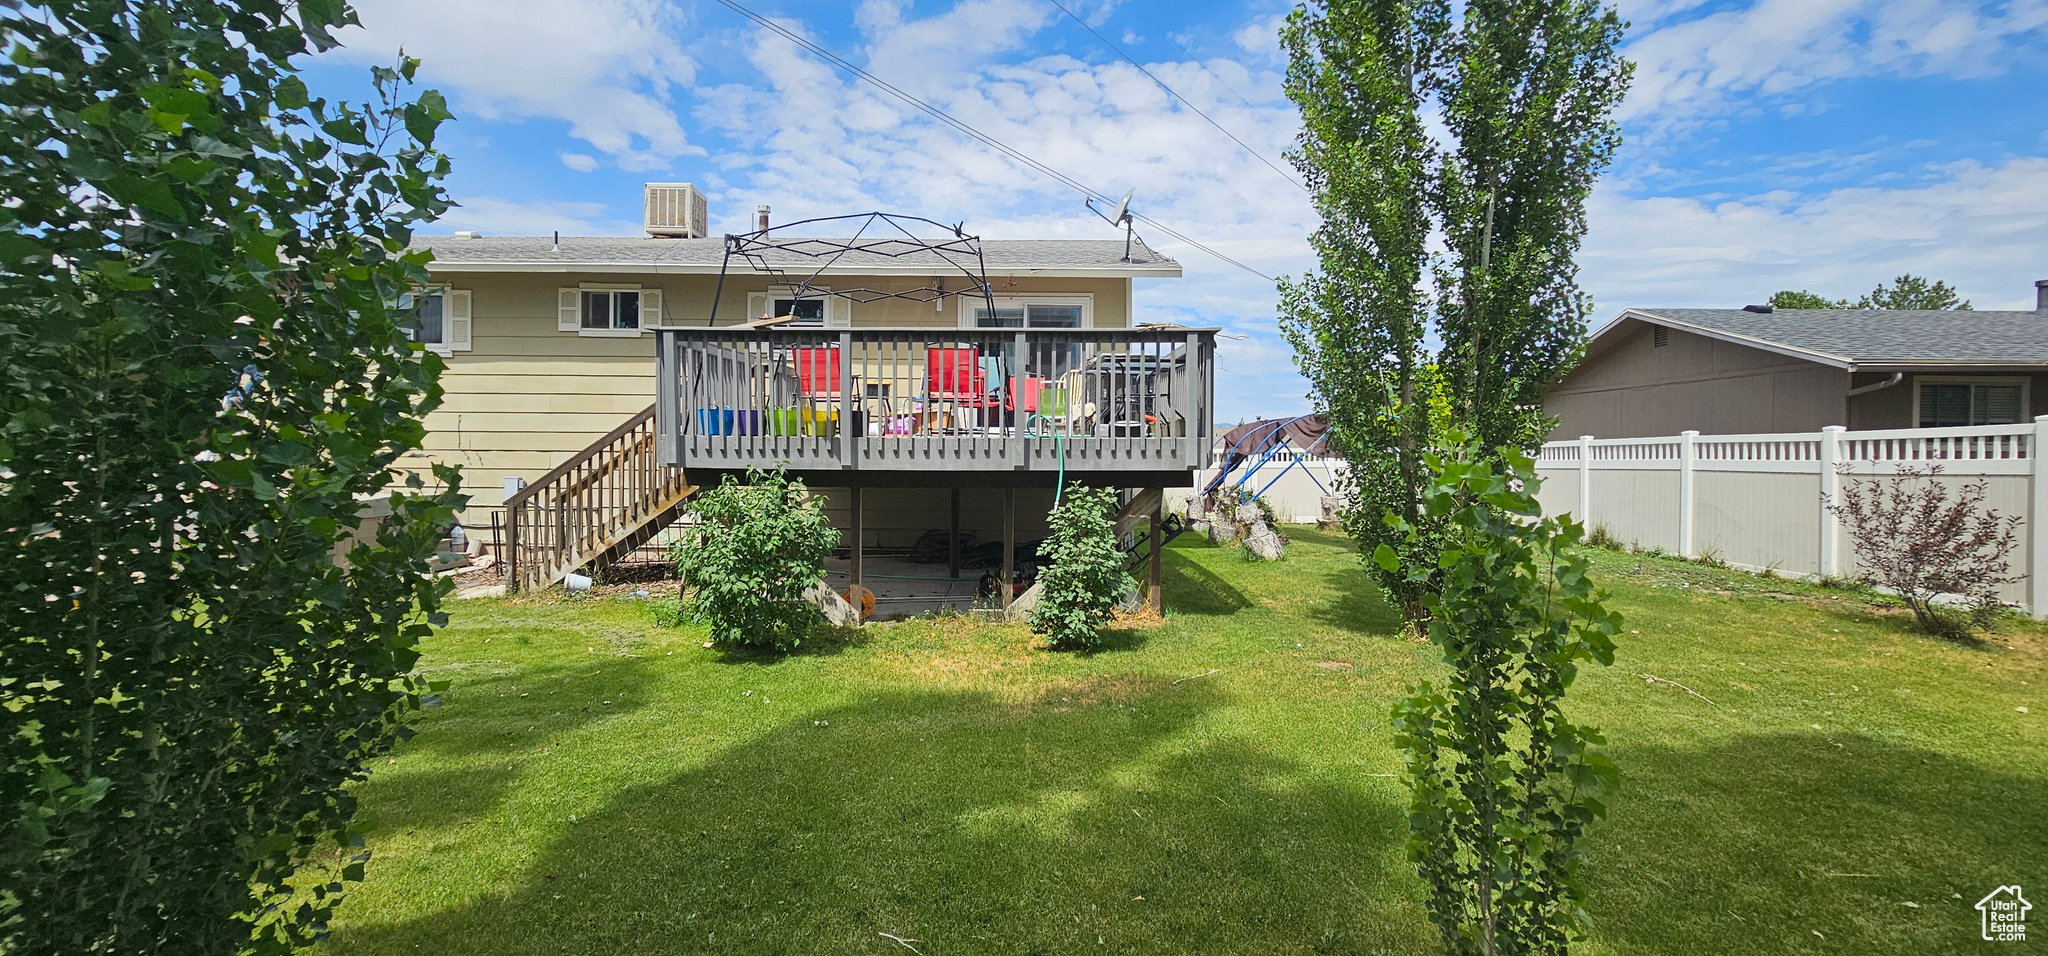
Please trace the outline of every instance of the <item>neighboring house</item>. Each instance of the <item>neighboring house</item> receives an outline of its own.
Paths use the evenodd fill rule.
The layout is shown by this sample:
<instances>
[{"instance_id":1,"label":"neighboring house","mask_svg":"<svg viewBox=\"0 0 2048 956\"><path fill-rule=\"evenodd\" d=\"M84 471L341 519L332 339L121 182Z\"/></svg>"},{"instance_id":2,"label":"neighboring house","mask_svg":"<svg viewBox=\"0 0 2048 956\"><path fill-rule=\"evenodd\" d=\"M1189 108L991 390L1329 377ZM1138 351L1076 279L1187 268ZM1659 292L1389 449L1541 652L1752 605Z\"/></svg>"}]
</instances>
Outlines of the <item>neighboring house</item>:
<instances>
[{"instance_id":1,"label":"neighboring house","mask_svg":"<svg viewBox=\"0 0 2048 956\"><path fill-rule=\"evenodd\" d=\"M2017 423L2048 412L2048 280L2040 281L2036 311L1935 311L1712 309L1629 309L1594 333L1580 364L1544 398L1545 409L1561 420L1552 441L1588 435L1604 438L1665 436L1693 429L1705 434L1812 432L1833 424L1859 430Z\"/></svg>"},{"instance_id":2,"label":"neighboring house","mask_svg":"<svg viewBox=\"0 0 2048 956\"><path fill-rule=\"evenodd\" d=\"M728 257L734 237L705 237L702 195L681 184L649 184L649 237L421 237L414 246L432 250L432 298L423 311L423 340L446 359L444 405L430 416L422 458L462 465L472 503L463 523L487 536L513 479L559 485L540 506L550 534L568 539L570 521L591 523L593 538L569 550L617 546L615 524L665 525L675 501L661 501L652 513L590 517L645 487L574 502L567 497L616 479L629 443L641 440L670 472L704 487L746 468L784 463L828 496L836 521L870 547L903 548L954 521L984 541L1002 539L1009 502L1018 541L1041 537L1058 474L1132 489L1187 485L1200 456L1180 445L1207 450L1214 340L1209 332L1178 328L1132 331L1134 279L1180 277L1180 265L1139 243L1111 240L959 240L940 252L877 246L812 254L781 237L775 250ZM858 522L851 512L852 488L888 488L867 494ZM739 328L764 317L786 317L773 328ZM765 206L755 234L769 235Z\"/></svg>"}]
</instances>

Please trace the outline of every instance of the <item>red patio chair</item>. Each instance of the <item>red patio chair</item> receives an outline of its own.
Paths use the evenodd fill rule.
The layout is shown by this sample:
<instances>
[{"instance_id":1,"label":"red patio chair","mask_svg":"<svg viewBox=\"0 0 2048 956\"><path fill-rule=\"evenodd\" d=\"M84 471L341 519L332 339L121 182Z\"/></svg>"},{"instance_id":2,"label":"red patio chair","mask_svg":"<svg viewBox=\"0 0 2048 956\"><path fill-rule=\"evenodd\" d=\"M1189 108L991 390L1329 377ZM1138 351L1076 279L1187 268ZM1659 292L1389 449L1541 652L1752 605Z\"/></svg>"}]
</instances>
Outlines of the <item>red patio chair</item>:
<instances>
[{"instance_id":1,"label":"red patio chair","mask_svg":"<svg viewBox=\"0 0 2048 956\"><path fill-rule=\"evenodd\" d=\"M928 407L942 408L947 405L983 411L996 406L996 399L988 393L986 373L981 369L979 349L973 348L929 348L927 352L925 397Z\"/></svg>"}]
</instances>

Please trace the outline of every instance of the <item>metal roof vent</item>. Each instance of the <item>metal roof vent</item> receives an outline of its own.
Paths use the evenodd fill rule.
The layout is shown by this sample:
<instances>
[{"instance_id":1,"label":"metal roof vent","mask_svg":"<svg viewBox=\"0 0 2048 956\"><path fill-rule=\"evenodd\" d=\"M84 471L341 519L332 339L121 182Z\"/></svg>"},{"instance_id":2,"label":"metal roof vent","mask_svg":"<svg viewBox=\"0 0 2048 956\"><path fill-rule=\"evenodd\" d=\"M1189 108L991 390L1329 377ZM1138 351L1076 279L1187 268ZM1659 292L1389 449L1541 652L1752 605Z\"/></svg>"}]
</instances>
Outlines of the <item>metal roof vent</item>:
<instances>
[{"instance_id":1,"label":"metal roof vent","mask_svg":"<svg viewBox=\"0 0 2048 956\"><path fill-rule=\"evenodd\" d=\"M1758 314L1772 314L1774 311L1774 307L1768 304L1762 305L1756 305L1752 304L1743 306L1743 311Z\"/></svg>"},{"instance_id":2,"label":"metal roof vent","mask_svg":"<svg viewBox=\"0 0 2048 956\"><path fill-rule=\"evenodd\" d=\"M651 237L684 238L701 238L708 235L708 205L705 196L690 183L647 183L644 187L645 202L644 231Z\"/></svg>"},{"instance_id":3,"label":"metal roof vent","mask_svg":"<svg viewBox=\"0 0 2048 956\"><path fill-rule=\"evenodd\" d=\"M2036 312L2041 315L2048 316L2048 279L2036 281L2037 295L2037 301Z\"/></svg>"}]
</instances>

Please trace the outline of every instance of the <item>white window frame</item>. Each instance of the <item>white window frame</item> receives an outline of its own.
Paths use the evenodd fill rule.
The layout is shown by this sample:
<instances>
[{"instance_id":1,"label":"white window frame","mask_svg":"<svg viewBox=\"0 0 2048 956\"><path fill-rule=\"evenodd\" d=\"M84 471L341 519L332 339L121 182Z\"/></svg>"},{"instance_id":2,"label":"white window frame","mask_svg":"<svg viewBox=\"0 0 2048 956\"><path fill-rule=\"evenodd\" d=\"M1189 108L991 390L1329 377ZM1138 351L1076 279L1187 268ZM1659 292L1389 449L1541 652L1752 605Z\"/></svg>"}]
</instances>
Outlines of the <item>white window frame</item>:
<instances>
[{"instance_id":1,"label":"white window frame","mask_svg":"<svg viewBox=\"0 0 2048 956\"><path fill-rule=\"evenodd\" d=\"M1094 296L1091 292L1070 294L1021 294L997 295L993 297L995 309L1023 307L1027 308L1032 305L1081 306L1081 329L1094 328ZM990 303L980 295L959 295L959 312L957 318L959 327L965 329L979 328L975 323L975 310ZM1022 330L1030 330L1027 313L1027 323Z\"/></svg>"},{"instance_id":2,"label":"white window frame","mask_svg":"<svg viewBox=\"0 0 2048 956\"><path fill-rule=\"evenodd\" d=\"M1912 427L1920 427L1922 402L1921 389L1922 384L2012 385L2020 385L2020 415L2017 423L2031 422L2031 377L2007 375L2000 376L1940 375L1915 375L1913 381L1912 405L1910 410Z\"/></svg>"},{"instance_id":3,"label":"white window frame","mask_svg":"<svg viewBox=\"0 0 2048 956\"><path fill-rule=\"evenodd\" d=\"M473 338L473 293L469 290L457 289L444 283L415 289L411 294L422 297L437 296L442 297L442 333L440 341L430 342L419 339L413 339L426 349L444 357L450 357L454 352L471 350ZM461 328L457 327L458 318L463 324Z\"/></svg>"},{"instance_id":4,"label":"white window frame","mask_svg":"<svg viewBox=\"0 0 2048 956\"><path fill-rule=\"evenodd\" d=\"M574 287L565 287L559 291L564 295L572 290L577 293L575 298L574 327L570 323L570 312L558 301L558 331L573 331L581 337L606 338L637 338L642 336L651 325L650 313L658 319L663 313L663 290L644 287L640 284L610 283L582 283ZM590 328L582 326L583 292L635 292L639 294L640 307L639 320L634 328Z\"/></svg>"},{"instance_id":5,"label":"white window frame","mask_svg":"<svg viewBox=\"0 0 2048 956\"><path fill-rule=\"evenodd\" d=\"M825 305L823 324L819 326L784 324L781 328L819 328L842 329L851 327L851 300L844 297L830 294L830 286L812 285L803 290L788 286L772 287L764 291L748 293L748 316L744 321L751 322L766 317L763 313L768 310L770 302L775 299L822 299ZM799 291L807 291L816 295L799 295Z\"/></svg>"}]
</instances>

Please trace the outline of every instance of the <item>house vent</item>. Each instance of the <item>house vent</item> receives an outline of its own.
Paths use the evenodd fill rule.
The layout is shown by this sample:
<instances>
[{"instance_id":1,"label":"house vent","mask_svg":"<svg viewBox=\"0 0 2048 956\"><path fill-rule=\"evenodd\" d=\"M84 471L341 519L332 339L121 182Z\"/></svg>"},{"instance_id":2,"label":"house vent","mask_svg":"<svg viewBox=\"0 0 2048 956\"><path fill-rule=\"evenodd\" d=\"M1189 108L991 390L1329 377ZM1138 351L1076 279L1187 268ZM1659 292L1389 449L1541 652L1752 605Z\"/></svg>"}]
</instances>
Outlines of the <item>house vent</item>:
<instances>
[{"instance_id":1,"label":"house vent","mask_svg":"<svg viewBox=\"0 0 2048 956\"><path fill-rule=\"evenodd\" d=\"M1669 345L1670 335L1670 331L1668 327L1659 325L1653 327L1653 347L1661 348Z\"/></svg>"},{"instance_id":2,"label":"house vent","mask_svg":"<svg viewBox=\"0 0 2048 956\"><path fill-rule=\"evenodd\" d=\"M708 206L705 196L690 183L647 183L645 187L645 205L644 228L648 236L675 238L701 238L708 235Z\"/></svg>"}]
</instances>

